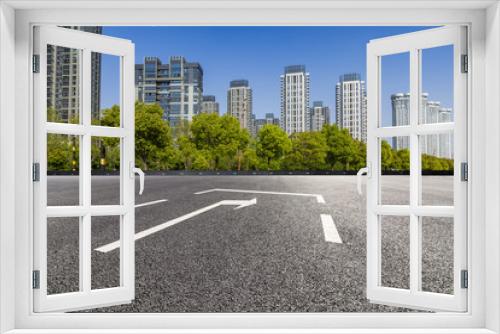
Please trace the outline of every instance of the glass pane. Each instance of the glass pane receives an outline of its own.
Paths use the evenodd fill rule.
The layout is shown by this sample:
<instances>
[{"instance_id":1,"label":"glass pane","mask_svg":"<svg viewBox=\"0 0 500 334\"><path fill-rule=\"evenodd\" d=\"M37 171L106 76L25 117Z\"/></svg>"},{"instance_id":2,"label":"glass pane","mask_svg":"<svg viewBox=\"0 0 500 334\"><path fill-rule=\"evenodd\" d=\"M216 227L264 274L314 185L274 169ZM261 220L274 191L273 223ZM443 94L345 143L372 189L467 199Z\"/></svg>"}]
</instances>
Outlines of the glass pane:
<instances>
[{"instance_id":1,"label":"glass pane","mask_svg":"<svg viewBox=\"0 0 500 334\"><path fill-rule=\"evenodd\" d=\"M120 188L120 138L102 137L92 137L91 146L92 177L91 180L91 205L118 205L121 203Z\"/></svg>"},{"instance_id":2,"label":"glass pane","mask_svg":"<svg viewBox=\"0 0 500 334\"><path fill-rule=\"evenodd\" d=\"M120 250L119 248L109 252L105 253L97 251L95 249L106 244L119 240L121 227L120 216L93 216L91 219L91 233L92 255L91 264L92 268L91 289L100 289L120 286Z\"/></svg>"},{"instance_id":3,"label":"glass pane","mask_svg":"<svg viewBox=\"0 0 500 334\"><path fill-rule=\"evenodd\" d=\"M430 292L453 294L453 288L454 282L453 275L454 271L453 248L454 247L453 218L421 217L422 231L422 290Z\"/></svg>"},{"instance_id":4,"label":"glass pane","mask_svg":"<svg viewBox=\"0 0 500 334\"><path fill-rule=\"evenodd\" d=\"M454 173L453 146L453 132L448 133L419 136L421 155L421 190L420 205L445 205L452 206L454 203L454 189L453 185Z\"/></svg>"},{"instance_id":5,"label":"glass pane","mask_svg":"<svg viewBox=\"0 0 500 334\"><path fill-rule=\"evenodd\" d=\"M409 81L409 73L410 69L409 64L409 52L397 54L381 56L381 98L381 113L380 118L381 126L385 127L392 126L401 126L410 124L409 117L410 117L409 106L410 106L409 95L410 86Z\"/></svg>"},{"instance_id":6,"label":"glass pane","mask_svg":"<svg viewBox=\"0 0 500 334\"><path fill-rule=\"evenodd\" d=\"M379 178L380 196L380 204L389 205L409 205L410 196L409 191L410 178L409 175L410 164L409 137L403 137L380 138L380 174Z\"/></svg>"},{"instance_id":7,"label":"glass pane","mask_svg":"<svg viewBox=\"0 0 500 334\"><path fill-rule=\"evenodd\" d=\"M80 205L79 186L79 165L80 143L80 137L78 136L55 134L47 134L47 206Z\"/></svg>"},{"instance_id":8,"label":"glass pane","mask_svg":"<svg viewBox=\"0 0 500 334\"><path fill-rule=\"evenodd\" d=\"M410 281L410 221L409 217L399 216L379 216L381 239L381 285L385 287L391 287L396 288L409 289Z\"/></svg>"},{"instance_id":9,"label":"glass pane","mask_svg":"<svg viewBox=\"0 0 500 334\"><path fill-rule=\"evenodd\" d=\"M47 47L47 121L61 123L70 123L77 124L81 122L80 96L81 50L57 46L49 45Z\"/></svg>"},{"instance_id":10,"label":"glass pane","mask_svg":"<svg viewBox=\"0 0 500 334\"><path fill-rule=\"evenodd\" d=\"M80 217L70 217L68 218L47 218L47 294L55 294L79 291L79 227Z\"/></svg>"},{"instance_id":11,"label":"glass pane","mask_svg":"<svg viewBox=\"0 0 500 334\"><path fill-rule=\"evenodd\" d=\"M422 66L422 101L419 120L421 124L448 122L452 122L454 118L453 109L453 91L454 87L453 66L453 46L450 45L421 50Z\"/></svg>"},{"instance_id":12,"label":"glass pane","mask_svg":"<svg viewBox=\"0 0 500 334\"><path fill-rule=\"evenodd\" d=\"M120 57L116 56L92 52L92 56L91 77L92 81L91 110L92 124L105 126L120 127L120 95L121 91L120 74Z\"/></svg>"}]
</instances>

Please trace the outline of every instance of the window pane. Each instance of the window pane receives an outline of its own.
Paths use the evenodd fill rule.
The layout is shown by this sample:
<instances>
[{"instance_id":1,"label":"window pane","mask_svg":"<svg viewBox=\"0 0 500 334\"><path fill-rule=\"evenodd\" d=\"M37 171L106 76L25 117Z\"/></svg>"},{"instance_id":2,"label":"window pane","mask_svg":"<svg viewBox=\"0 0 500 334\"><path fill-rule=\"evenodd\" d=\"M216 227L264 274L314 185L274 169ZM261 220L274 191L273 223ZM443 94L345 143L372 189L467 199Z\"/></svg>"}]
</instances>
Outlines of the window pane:
<instances>
[{"instance_id":1,"label":"window pane","mask_svg":"<svg viewBox=\"0 0 500 334\"><path fill-rule=\"evenodd\" d=\"M120 248L114 250L106 253L96 251L96 248L115 241L120 240L120 233L121 227L120 216L95 216L91 218L91 227L92 257L91 261L92 271L91 285L92 289L99 289L120 286Z\"/></svg>"},{"instance_id":2,"label":"window pane","mask_svg":"<svg viewBox=\"0 0 500 334\"><path fill-rule=\"evenodd\" d=\"M420 205L445 205L452 206L454 203L454 185L453 187L454 175L453 144L453 132L448 133L427 135L419 137L421 154L421 190Z\"/></svg>"},{"instance_id":3,"label":"window pane","mask_svg":"<svg viewBox=\"0 0 500 334\"><path fill-rule=\"evenodd\" d=\"M384 56L381 57L381 98L381 113L380 118L381 126L385 127L390 126L402 126L410 124L409 118L410 114L409 109L410 105L409 94L409 52Z\"/></svg>"},{"instance_id":4,"label":"window pane","mask_svg":"<svg viewBox=\"0 0 500 334\"><path fill-rule=\"evenodd\" d=\"M70 123L77 124L81 122L80 107L80 96L81 50L57 46L47 45L47 121L61 123Z\"/></svg>"},{"instance_id":5,"label":"window pane","mask_svg":"<svg viewBox=\"0 0 500 334\"><path fill-rule=\"evenodd\" d=\"M80 217L70 217L68 218L47 218L47 294L55 294L79 291L79 227Z\"/></svg>"},{"instance_id":6,"label":"window pane","mask_svg":"<svg viewBox=\"0 0 500 334\"><path fill-rule=\"evenodd\" d=\"M409 137L390 137L390 138L380 138L380 174L379 178L380 188L380 204L387 205L409 205L409 184L410 180L409 175L410 164Z\"/></svg>"},{"instance_id":7,"label":"window pane","mask_svg":"<svg viewBox=\"0 0 500 334\"><path fill-rule=\"evenodd\" d=\"M424 124L448 122L453 122L454 118L453 107L453 91L454 87L453 66L453 45L447 45L434 48L425 49L421 50L422 66L422 103L420 111L420 123Z\"/></svg>"},{"instance_id":8,"label":"window pane","mask_svg":"<svg viewBox=\"0 0 500 334\"><path fill-rule=\"evenodd\" d=\"M120 79L120 57L116 56L92 52L91 67L92 92L91 99L91 108L92 124L105 126L120 127L121 122L120 113L121 86Z\"/></svg>"},{"instance_id":9,"label":"window pane","mask_svg":"<svg viewBox=\"0 0 500 334\"><path fill-rule=\"evenodd\" d=\"M119 205L121 202L120 190L121 192L120 181L120 138L100 137L92 137L91 146L91 151L92 177L91 182L92 196L91 201L92 205Z\"/></svg>"},{"instance_id":10,"label":"window pane","mask_svg":"<svg viewBox=\"0 0 500 334\"><path fill-rule=\"evenodd\" d=\"M80 143L80 137L78 136L55 134L47 134L47 206L80 205L79 186L79 165Z\"/></svg>"},{"instance_id":11,"label":"window pane","mask_svg":"<svg viewBox=\"0 0 500 334\"><path fill-rule=\"evenodd\" d=\"M421 217L422 231L422 290L430 292L453 294L454 278L453 280L454 267L453 248L454 244L453 240L454 236L453 229L454 227L453 218Z\"/></svg>"},{"instance_id":12,"label":"window pane","mask_svg":"<svg viewBox=\"0 0 500 334\"><path fill-rule=\"evenodd\" d=\"M410 275L410 221L409 217L399 216L380 216L379 220L381 235L381 285L385 287L391 287L396 288L409 289Z\"/></svg>"}]
</instances>

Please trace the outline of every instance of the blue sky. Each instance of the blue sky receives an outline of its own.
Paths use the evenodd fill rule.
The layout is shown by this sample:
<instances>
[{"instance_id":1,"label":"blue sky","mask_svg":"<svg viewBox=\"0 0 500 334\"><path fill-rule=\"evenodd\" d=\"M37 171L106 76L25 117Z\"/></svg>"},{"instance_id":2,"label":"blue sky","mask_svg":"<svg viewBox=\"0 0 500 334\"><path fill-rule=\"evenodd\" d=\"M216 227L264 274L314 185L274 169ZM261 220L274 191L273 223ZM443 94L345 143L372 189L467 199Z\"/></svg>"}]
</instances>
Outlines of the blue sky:
<instances>
[{"instance_id":1,"label":"blue sky","mask_svg":"<svg viewBox=\"0 0 500 334\"><path fill-rule=\"evenodd\" d=\"M188 61L200 62L204 71L204 95L216 95L222 113L226 113L226 93L230 81L236 79L248 79L253 90L253 108L258 118L269 112L279 116L280 104L280 77L285 66L295 64L305 64L311 80L310 93L311 101L322 100L333 112L335 108L335 85L340 74L359 71L364 81L366 77L366 44L372 39L426 29L422 27L104 27L103 34L132 40L135 44L136 54L136 63L143 62L144 56L158 56L164 62L168 62L169 57L175 55L185 56ZM428 91L432 100L440 100L444 106L451 107L451 70L449 48L441 50L433 50L433 56L424 56L423 81L424 90ZM390 94L408 90L408 64L400 57L383 68L383 99L384 112L390 112ZM101 106L106 107L118 101L117 62L110 56L103 57L102 70L102 91Z\"/></svg>"}]
</instances>

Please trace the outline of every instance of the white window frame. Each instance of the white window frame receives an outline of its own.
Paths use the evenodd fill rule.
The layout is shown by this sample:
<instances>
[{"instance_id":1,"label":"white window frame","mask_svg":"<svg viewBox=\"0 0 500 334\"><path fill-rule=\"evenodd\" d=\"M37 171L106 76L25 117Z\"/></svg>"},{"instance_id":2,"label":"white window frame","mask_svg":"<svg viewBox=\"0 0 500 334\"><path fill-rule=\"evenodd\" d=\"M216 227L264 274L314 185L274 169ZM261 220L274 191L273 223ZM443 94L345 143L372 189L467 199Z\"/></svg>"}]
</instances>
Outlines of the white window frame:
<instances>
[{"instance_id":1,"label":"white window frame","mask_svg":"<svg viewBox=\"0 0 500 334\"><path fill-rule=\"evenodd\" d=\"M171 333L180 328L192 328L190 332L263 333L339 333L343 332L372 333L500 333L500 229L497 225L500 218L499 136L500 82L500 10L496 1L369 1L358 0L344 1L240 1L236 2L187 0L180 2L136 1L118 2L106 0L96 1L28 1L8 0L0 2L0 182L0 218L0 331L20 333L64 332L69 333L110 333L112 329L129 329L128 333L143 333L155 328ZM32 109L31 90L31 31L34 24L101 25L421 25L468 24L470 28L469 48L471 57L468 125L470 158L469 209L468 253L471 264L467 314L446 313L426 314L379 314L367 313L345 314L132 314L36 314L32 312L31 268L32 226L33 212L28 200L32 194L31 169ZM15 150L11 145L15 138Z\"/></svg>"},{"instance_id":2,"label":"white window frame","mask_svg":"<svg viewBox=\"0 0 500 334\"><path fill-rule=\"evenodd\" d=\"M34 289L34 300L33 305L35 312L60 311L68 311L127 303L135 298L135 251L134 247L135 219L135 151L134 128L135 124L134 111L134 45L127 40L56 27L36 26L34 30L34 52L40 57L39 73L33 74L34 122L34 139L33 143L34 161L39 164L39 182L33 183L34 214L33 229L33 268L39 272L39 288ZM49 45L67 47L78 51L80 62L79 88L81 93L79 104L79 124L47 122L47 49ZM55 217L74 217L79 219L79 291L47 295L47 220ZM47 206L47 134L62 134L80 137L79 182L79 204L70 206ZM91 278L91 236L92 219L99 216L118 216L120 223L120 253L119 286L102 289L92 289ZM120 108L119 127L96 126L91 124L91 52L114 56L119 59L119 104ZM91 183L91 141L93 137L112 137L120 140L120 200L118 205L100 205L92 204Z\"/></svg>"},{"instance_id":3,"label":"white window frame","mask_svg":"<svg viewBox=\"0 0 500 334\"><path fill-rule=\"evenodd\" d=\"M461 163L467 163L467 78L469 74L462 72L462 56L467 54L467 27L451 25L448 26L372 40L367 46L368 118L367 164L369 169L367 184L367 297L372 302L405 307L414 307L425 310L444 310L462 312L467 310L467 289L461 287L461 270L467 270L467 182L461 180ZM453 228L453 294L446 294L422 291L422 217L451 217ZM445 123L421 123L422 101L422 50L450 45L453 49L452 55L453 81L452 86L454 121ZM420 136L427 134L435 134L454 133L454 147L453 206L422 205L421 149ZM409 289L382 286L381 281L382 272L381 235L382 218L392 216L408 217L409 221ZM409 58L410 98L409 124L402 126L384 126L382 120L382 107L381 94L383 83L382 57L407 53ZM388 205L381 202L381 139L407 136L409 140L410 161L410 174L408 180L408 205Z\"/></svg>"}]
</instances>

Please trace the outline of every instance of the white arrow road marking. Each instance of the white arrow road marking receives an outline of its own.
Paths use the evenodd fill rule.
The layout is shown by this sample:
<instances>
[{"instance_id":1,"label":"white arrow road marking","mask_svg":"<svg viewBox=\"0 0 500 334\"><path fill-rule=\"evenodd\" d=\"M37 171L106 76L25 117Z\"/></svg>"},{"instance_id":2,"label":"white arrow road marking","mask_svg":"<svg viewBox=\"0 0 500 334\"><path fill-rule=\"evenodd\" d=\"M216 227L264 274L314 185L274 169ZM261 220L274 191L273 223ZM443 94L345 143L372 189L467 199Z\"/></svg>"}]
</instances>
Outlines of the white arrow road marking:
<instances>
[{"instance_id":1,"label":"white arrow road marking","mask_svg":"<svg viewBox=\"0 0 500 334\"><path fill-rule=\"evenodd\" d=\"M187 214L150 228L142 231L135 234L134 240L138 240L148 236L172 226L189 219L220 206L226 205L233 206L237 206L235 210L245 207L257 204L257 199L255 198L250 200L224 200L202 208ZM120 247L121 240L117 240L117 241L110 243L95 249L97 251L105 253L109 252Z\"/></svg>"},{"instance_id":2,"label":"white arrow road marking","mask_svg":"<svg viewBox=\"0 0 500 334\"><path fill-rule=\"evenodd\" d=\"M325 214L321 214L321 219L324 233L325 241L327 242L338 243L342 243L342 241L339 234L335 224L331 215Z\"/></svg>"},{"instance_id":3,"label":"white arrow road marking","mask_svg":"<svg viewBox=\"0 0 500 334\"><path fill-rule=\"evenodd\" d=\"M153 201L137 204L135 206L136 208L139 207L147 206L161 203L168 201L167 199L161 199L159 200Z\"/></svg>"},{"instance_id":4,"label":"white arrow road marking","mask_svg":"<svg viewBox=\"0 0 500 334\"><path fill-rule=\"evenodd\" d=\"M266 191L254 190L232 189L228 189L214 188L216 189L211 189L203 191L198 192L194 193L197 195L209 193L214 192L227 192L240 193L263 194L283 195L298 196L315 197L318 203L325 203L325 201L322 195L316 194L298 193L280 192Z\"/></svg>"}]
</instances>

